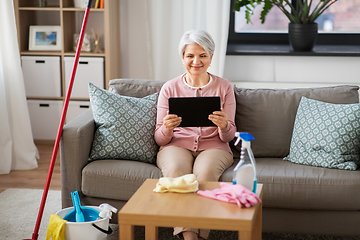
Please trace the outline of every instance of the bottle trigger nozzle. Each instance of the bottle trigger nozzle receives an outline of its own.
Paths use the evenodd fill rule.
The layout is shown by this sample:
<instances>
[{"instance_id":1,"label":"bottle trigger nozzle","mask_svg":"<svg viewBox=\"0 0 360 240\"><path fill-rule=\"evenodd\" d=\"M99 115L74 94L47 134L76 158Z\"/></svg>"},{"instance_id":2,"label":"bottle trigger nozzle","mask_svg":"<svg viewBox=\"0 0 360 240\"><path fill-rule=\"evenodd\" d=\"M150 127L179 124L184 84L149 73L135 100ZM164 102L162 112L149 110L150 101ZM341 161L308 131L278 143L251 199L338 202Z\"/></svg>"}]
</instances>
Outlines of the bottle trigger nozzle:
<instances>
[{"instance_id":1,"label":"bottle trigger nozzle","mask_svg":"<svg viewBox=\"0 0 360 240\"><path fill-rule=\"evenodd\" d=\"M112 216L112 213L117 213L118 209L117 209L114 207L106 203L104 203L99 206L99 207L101 210L99 214L99 218L106 218L107 215L109 215L110 220Z\"/></svg>"}]
</instances>

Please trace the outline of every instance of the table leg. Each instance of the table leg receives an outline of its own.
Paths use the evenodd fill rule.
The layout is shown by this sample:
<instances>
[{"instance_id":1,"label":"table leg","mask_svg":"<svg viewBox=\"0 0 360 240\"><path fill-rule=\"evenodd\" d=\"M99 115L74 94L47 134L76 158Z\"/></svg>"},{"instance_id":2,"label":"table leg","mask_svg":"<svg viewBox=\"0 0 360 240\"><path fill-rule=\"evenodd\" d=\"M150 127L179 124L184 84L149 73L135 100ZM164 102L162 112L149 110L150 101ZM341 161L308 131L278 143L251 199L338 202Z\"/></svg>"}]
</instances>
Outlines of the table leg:
<instances>
[{"instance_id":1,"label":"table leg","mask_svg":"<svg viewBox=\"0 0 360 240\"><path fill-rule=\"evenodd\" d=\"M145 240L158 240L158 227L154 226L145 226Z\"/></svg>"},{"instance_id":2,"label":"table leg","mask_svg":"<svg viewBox=\"0 0 360 240\"><path fill-rule=\"evenodd\" d=\"M131 225L120 224L119 227L119 239L122 240L134 240L134 227L135 226Z\"/></svg>"},{"instance_id":3,"label":"table leg","mask_svg":"<svg viewBox=\"0 0 360 240\"><path fill-rule=\"evenodd\" d=\"M252 237L251 239L252 235L251 232L243 231L239 231L238 234L238 240L252 240Z\"/></svg>"},{"instance_id":4,"label":"table leg","mask_svg":"<svg viewBox=\"0 0 360 240\"><path fill-rule=\"evenodd\" d=\"M262 203L257 203L259 204L257 213L256 214L254 217L254 224L251 230L252 231L239 231L239 235L238 239L241 240L261 240L262 238Z\"/></svg>"},{"instance_id":5,"label":"table leg","mask_svg":"<svg viewBox=\"0 0 360 240\"><path fill-rule=\"evenodd\" d=\"M257 203L259 204L259 208L256 217L255 215L255 220L253 228L253 234L252 232L253 238L255 240L261 240L262 238L262 203Z\"/></svg>"}]
</instances>

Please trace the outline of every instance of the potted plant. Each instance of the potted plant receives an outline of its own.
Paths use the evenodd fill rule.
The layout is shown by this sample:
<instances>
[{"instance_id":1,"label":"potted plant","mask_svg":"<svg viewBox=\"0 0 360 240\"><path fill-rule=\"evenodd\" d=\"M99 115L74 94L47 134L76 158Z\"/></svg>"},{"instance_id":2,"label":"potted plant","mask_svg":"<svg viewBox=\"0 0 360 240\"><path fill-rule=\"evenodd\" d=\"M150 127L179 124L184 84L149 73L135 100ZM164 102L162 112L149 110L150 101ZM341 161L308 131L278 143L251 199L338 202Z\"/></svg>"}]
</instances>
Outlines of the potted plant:
<instances>
[{"instance_id":1,"label":"potted plant","mask_svg":"<svg viewBox=\"0 0 360 240\"><path fill-rule=\"evenodd\" d=\"M245 16L247 23L251 23L251 17L254 13L256 7L261 4L263 5L260 17L262 23L264 23L267 15L273 6L275 6L281 10L289 20L289 41L294 51L311 51L315 44L318 32L318 25L315 21L324 11L338 0L297 0L295 7L291 2L291 0L234 0L234 10L239 12L241 8L245 8Z\"/></svg>"}]
</instances>

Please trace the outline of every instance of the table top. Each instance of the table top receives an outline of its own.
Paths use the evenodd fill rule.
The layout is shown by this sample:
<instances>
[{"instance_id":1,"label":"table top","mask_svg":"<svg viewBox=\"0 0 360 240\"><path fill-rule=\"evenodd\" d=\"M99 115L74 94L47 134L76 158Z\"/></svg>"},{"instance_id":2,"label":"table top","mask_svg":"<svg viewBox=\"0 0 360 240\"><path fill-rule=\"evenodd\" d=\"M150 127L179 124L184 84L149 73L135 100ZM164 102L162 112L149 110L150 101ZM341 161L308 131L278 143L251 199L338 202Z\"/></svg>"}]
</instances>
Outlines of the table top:
<instances>
[{"instance_id":1,"label":"table top","mask_svg":"<svg viewBox=\"0 0 360 240\"><path fill-rule=\"evenodd\" d=\"M237 230L248 229L253 223L254 217L261 206L260 204L250 208L239 208L235 203L228 203L208 198L201 196L196 193L155 193L153 191L159 179L147 179L143 184L119 212L119 224L140 225L149 225L166 227L181 226L185 227L206 228L228 230ZM219 182L199 182L199 190L212 190L220 187ZM257 189L257 194L262 200L262 184L258 184Z\"/></svg>"}]
</instances>

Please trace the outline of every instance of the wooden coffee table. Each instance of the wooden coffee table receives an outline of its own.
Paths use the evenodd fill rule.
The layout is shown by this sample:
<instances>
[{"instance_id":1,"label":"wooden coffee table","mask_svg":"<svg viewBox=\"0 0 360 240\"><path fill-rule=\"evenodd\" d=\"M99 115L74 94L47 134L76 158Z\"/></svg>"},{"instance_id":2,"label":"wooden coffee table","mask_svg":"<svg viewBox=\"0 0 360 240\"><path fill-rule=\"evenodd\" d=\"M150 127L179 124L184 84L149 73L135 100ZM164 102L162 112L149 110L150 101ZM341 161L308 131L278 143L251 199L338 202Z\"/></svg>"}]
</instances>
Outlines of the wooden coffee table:
<instances>
[{"instance_id":1,"label":"wooden coffee table","mask_svg":"<svg viewBox=\"0 0 360 240\"><path fill-rule=\"evenodd\" d=\"M262 234L262 204L260 203L251 208L239 208L236 204L224 202L204 197L194 193L154 193L153 191L159 179L147 179L142 185L118 213L118 220L120 231L120 240L134 240L134 226L145 226L145 240L158 240L158 227L175 227L175 226L192 228L221 230L238 231L240 240L261 240ZM219 182L199 182L199 190L212 190L220 187ZM262 193L263 185L258 183L257 190L257 194L262 200Z\"/></svg>"}]
</instances>

